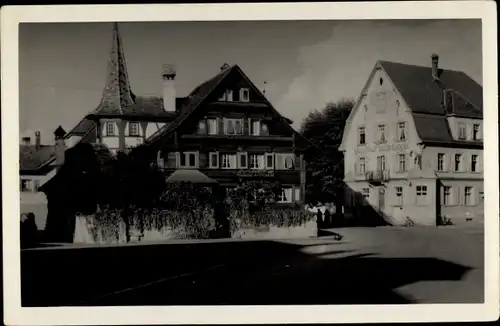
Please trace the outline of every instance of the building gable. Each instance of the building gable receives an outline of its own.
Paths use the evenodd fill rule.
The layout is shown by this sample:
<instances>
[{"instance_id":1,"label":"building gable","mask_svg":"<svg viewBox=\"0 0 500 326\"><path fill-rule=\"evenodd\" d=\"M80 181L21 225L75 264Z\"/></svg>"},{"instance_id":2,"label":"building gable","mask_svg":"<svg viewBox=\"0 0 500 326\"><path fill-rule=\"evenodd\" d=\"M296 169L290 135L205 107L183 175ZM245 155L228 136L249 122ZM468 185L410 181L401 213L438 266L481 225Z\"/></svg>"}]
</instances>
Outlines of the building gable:
<instances>
[{"instance_id":1,"label":"building gable","mask_svg":"<svg viewBox=\"0 0 500 326\"><path fill-rule=\"evenodd\" d=\"M234 113L239 111L250 112L258 112L260 117L262 115L280 129L281 133L294 137L299 134L290 126L291 121L280 114L265 97L262 93L250 80L244 73L239 66L235 65L224 69L215 77L195 88L189 96L184 107L180 109L180 116L170 125L151 137L146 142L146 146L158 146L160 149L175 133L177 137L182 133L191 133L195 132L198 121L209 113L224 112ZM248 90L248 101L241 101L242 94L243 90ZM310 143L298 135L297 140L305 145ZM233 91L228 99L227 90Z\"/></svg>"}]
</instances>

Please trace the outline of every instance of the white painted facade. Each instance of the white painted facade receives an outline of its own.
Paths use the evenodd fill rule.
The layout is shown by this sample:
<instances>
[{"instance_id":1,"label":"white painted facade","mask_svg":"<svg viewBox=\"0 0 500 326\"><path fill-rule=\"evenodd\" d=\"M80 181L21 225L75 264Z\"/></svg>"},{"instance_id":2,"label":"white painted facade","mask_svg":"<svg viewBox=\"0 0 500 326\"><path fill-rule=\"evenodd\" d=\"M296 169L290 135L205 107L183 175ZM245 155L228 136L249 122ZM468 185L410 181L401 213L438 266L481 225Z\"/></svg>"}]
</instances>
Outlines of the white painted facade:
<instances>
[{"instance_id":1,"label":"white painted facade","mask_svg":"<svg viewBox=\"0 0 500 326\"><path fill-rule=\"evenodd\" d=\"M341 149L344 153L347 215L358 215L370 210L376 212L392 225L405 224L411 220L414 224L436 225L439 216L450 218L455 223L472 220L483 220L483 197L482 150L459 148L427 147L423 146L417 132L411 111L383 69L376 67L348 119L344 133ZM472 140L474 123L482 126L482 120L449 118L449 125L455 139L458 139L458 126L460 122L466 125L466 140ZM455 154L462 154L462 165L457 172L454 166ZM444 156L444 171L438 171L438 153L440 160ZM372 176L382 180L378 183L371 180ZM474 169L472 163L473 157L476 161ZM400 135L404 131L404 140ZM450 203L450 196L455 199Z\"/></svg>"}]
</instances>

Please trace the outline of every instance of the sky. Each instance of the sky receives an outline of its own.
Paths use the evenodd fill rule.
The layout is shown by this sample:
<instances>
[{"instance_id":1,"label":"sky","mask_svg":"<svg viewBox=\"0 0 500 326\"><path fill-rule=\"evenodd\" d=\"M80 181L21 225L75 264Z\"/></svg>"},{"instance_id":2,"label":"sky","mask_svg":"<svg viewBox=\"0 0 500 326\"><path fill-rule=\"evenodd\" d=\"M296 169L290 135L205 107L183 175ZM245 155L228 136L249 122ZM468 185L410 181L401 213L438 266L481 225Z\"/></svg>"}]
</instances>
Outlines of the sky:
<instances>
[{"instance_id":1,"label":"sky","mask_svg":"<svg viewBox=\"0 0 500 326\"><path fill-rule=\"evenodd\" d=\"M217 74L223 63L238 64L258 88L266 90L266 95L279 112L295 121L294 127L299 128L302 121L310 111L323 108L328 101L357 98L377 60L384 60L419 65L430 66L432 53L440 54L440 68L462 70L482 85L481 20L448 20L324 21L253 21L215 22L144 22L119 24L132 89L136 95L161 95L161 68L164 63L175 64L177 71L176 84L178 96L185 96L199 84ZM106 67L112 39L112 23L40 23L36 24L21 24L19 30L19 49L20 133L28 130L41 132L43 143L53 143L53 132L59 124L68 132L86 114L95 109L99 103L106 76Z\"/></svg>"}]
</instances>

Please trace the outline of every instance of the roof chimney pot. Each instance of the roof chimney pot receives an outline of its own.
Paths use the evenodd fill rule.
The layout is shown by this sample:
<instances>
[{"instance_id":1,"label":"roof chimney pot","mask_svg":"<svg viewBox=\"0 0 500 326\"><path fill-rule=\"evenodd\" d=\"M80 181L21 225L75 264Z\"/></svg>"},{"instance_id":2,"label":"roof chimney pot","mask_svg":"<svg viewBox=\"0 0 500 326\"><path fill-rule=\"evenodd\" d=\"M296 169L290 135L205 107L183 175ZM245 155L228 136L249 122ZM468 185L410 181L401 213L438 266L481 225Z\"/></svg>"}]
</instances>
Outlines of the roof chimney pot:
<instances>
[{"instance_id":1,"label":"roof chimney pot","mask_svg":"<svg viewBox=\"0 0 500 326\"><path fill-rule=\"evenodd\" d=\"M432 54L431 58L432 62L432 76L434 79L438 79L439 77L439 56L436 54Z\"/></svg>"}]
</instances>

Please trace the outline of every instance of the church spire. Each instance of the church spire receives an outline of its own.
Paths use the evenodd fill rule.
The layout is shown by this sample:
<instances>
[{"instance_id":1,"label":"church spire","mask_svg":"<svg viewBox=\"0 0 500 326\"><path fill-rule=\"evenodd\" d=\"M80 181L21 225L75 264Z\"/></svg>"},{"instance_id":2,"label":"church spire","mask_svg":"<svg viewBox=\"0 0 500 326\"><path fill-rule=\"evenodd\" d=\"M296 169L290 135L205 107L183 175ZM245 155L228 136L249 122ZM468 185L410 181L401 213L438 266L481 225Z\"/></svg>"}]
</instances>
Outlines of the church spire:
<instances>
[{"instance_id":1,"label":"church spire","mask_svg":"<svg viewBox=\"0 0 500 326\"><path fill-rule=\"evenodd\" d=\"M118 24L113 22L112 43L111 50L108 61L106 83L103 92L99 108L97 109L98 113L119 114L123 114L123 108L133 104L135 97L131 90L121 38L119 33Z\"/></svg>"}]
</instances>

